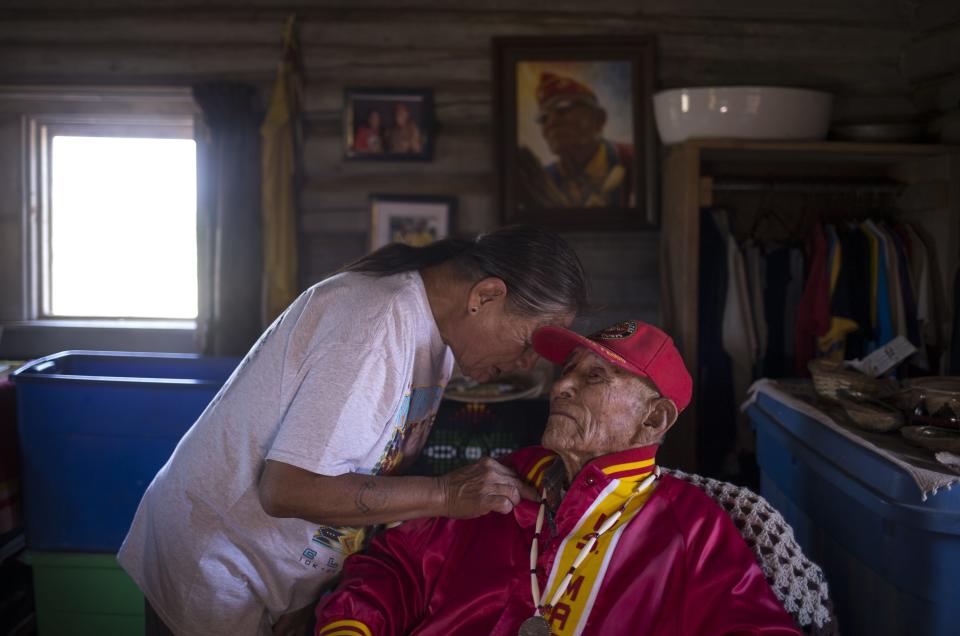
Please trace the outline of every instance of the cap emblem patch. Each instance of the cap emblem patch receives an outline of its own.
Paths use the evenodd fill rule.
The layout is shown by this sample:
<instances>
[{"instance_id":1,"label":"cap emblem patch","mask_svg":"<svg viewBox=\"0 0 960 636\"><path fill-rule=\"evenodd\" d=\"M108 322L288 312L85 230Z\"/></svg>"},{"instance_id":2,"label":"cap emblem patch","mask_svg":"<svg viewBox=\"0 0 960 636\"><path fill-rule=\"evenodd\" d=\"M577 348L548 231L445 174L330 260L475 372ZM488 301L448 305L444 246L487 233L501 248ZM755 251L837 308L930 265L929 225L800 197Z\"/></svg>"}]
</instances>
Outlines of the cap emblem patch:
<instances>
[{"instance_id":1,"label":"cap emblem patch","mask_svg":"<svg viewBox=\"0 0 960 636\"><path fill-rule=\"evenodd\" d=\"M615 340L628 338L637 332L637 325L636 321L625 321L597 332L589 337L592 340Z\"/></svg>"}]
</instances>

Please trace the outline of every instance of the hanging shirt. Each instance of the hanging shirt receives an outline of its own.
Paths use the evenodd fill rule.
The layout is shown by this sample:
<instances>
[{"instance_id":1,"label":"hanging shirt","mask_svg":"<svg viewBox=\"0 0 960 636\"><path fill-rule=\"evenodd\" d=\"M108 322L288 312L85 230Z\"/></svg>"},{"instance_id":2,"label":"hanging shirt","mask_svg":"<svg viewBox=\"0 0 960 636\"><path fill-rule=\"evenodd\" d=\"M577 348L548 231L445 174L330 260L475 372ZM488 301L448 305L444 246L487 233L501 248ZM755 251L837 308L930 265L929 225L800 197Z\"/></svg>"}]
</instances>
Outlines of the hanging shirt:
<instances>
[{"instance_id":1,"label":"hanging shirt","mask_svg":"<svg viewBox=\"0 0 960 636\"><path fill-rule=\"evenodd\" d=\"M778 378L794 375L794 351L797 319L804 287L803 264L803 252L797 248L774 245L768 248L764 261L764 280L763 305L767 328L767 354L763 361L763 375L767 377Z\"/></svg>"},{"instance_id":2,"label":"hanging shirt","mask_svg":"<svg viewBox=\"0 0 960 636\"><path fill-rule=\"evenodd\" d=\"M948 321L946 300L943 291L943 280L941 276L940 265L937 255L937 244L933 237L921 225L913 225L912 228L927 255L926 266L928 283L925 290L926 294L921 292L921 301L917 305L923 305L926 312L926 318L924 340L928 346L933 347L939 351L945 345L943 325ZM931 371L938 372L939 364L931 359Z\"/></svg>"},{"instance_id":3,"label":"hanging shirt","mask_svg":"<svg viewBox=\"0 0 960 636\"><path fill-rule=\"evenodd\" d=\"M852 319L836 313L837 305L835 301L838 291L843 294L848 293L845 286L840 288L843 265L843 247L836 229L833 225L827 225L825 229L829 245L829 293L831 300L831 311L830 326L826 334L818 338L817 345L820 354L838 362L843 360L845 355L847 335L858 328L858 324Z\"/></svg>"},{"instance_id":4,"label":"hanging shirt","mask_svg":"<svg viewBox=\"0 0 960 636\"><path fill-rule=\"evenodd\" d=\"M796 326L797 315L799 311L804 285L804 258L802 250L792 246L789 250L789 280L787 284L784 305L784 341L785 358L788 365L785 369L789 370L794 368L795 353L794 349L795 343L794 337Z\"/></svg>"},{"instance_id":5,"label":"hanging shirt","mask_svg":"<svg viewBox=\"0 0 960 636\"><path fill-rule=\"evenodd\" d=\"M754 370L754 377L760 377L766 375L763 366L763 362L767 354L767 349L769 341L768 328L764 313L764 304L763 300L766 285L765 276L765 261L760 247L754 244L745 247L744 252L745 265L750 296L750 303L757 339L757 363ZM802 263L801 261L800 283L802 287Z\"/></svg>"},{"instance_id":6,"label":"hanging shirt","mask_svg":"<svg viewBox=\"0 0 960 636\"><path fill-rule=\"evenodd\" d=\"M810 264L795 328L795 359L794 370L796 376L809 377L808 363L814 358L816 350L816 339L826 333L829 328L830 318L829 280L827 269L827 245L822 226L818 223L813 227L807 242L807 260Z\"/></svg>"},{"instance_id":7,"label":"hanging shirt","mask_svg":"<svg viewBox=\"0 0 960 636\"><path fill-rule=\"evenodd\" d=\"M873 233L861 224L859 227L868 242L869 284L870 294L870 323L874 334L873 339L876 339L878 304L879 278L879 247L878 240Z\"/></svg>"},{"instance_id":8,"label":"hanging shirt","mask_svg":"<svg viewBox=\"0 0 960 636\"><path fill-rule=\"evenodd\" d=\"M772 592L754 558L727 513L695 486L664 475L650 494L636 497L574 573L573 579L548 616L554 636L638 634L670 636L728 634L800 634ZM409 522L379 535L368 551L348 558L338 590L322 599L317 609L316 636L351 633L366 636L516 636L522 622L533 615L530 554L539 504L523 500L510 514L492 513L469 520L429 519ZM552 596L579 553L585 539L625 502L640 480L652 472L655 446L602 456L587 464L574 479L551 521L544 522L535 566L540 588ZM502 460L535 485L555 456L546 449L532 446Z\"/></svg>"},{"instance_id":9,"label":"hanging shirt","mask_svg":"<svg viewBox=\"0 0 960 636\"><path fill-rule=\"evenodd\" d=\"M726 236L728 282L722 322L722 344L731 361L733 399L737 404L743 401L753 380L758 358L758 347L749 289L742 252L728 227L725 213L719 212L718 225ZM722 458L722 469L724 473L737 472L737 456L752 449L753 436L749 421L738 409L730 414L736 421L735 444L726 444L721 448L714 448L710 451Z\"/></svg>"},{"instance_id":10,"label":"hanging shirt","mask_svg":"<svg viewBox=\"0 0 960 636\"><path fill-rule=\"evenodd\" d=\"M723 348L722 335L722 317L727 296L728 280L728 263L725 237L717 223L718 215L716 210L704 209L701 213L701 229L698 301L698 332L699 336L698 363L695 367L695 385L699 387L698 396L699 408L711 414L711 426L704 428L697 441L711 451L702 453L701 458L705 472L716 474L720 471L723 458L733 446L736 437L737 403L734 399L732 364L729 356Z\"/></svg>"},{"instance_id":11,"label":"hanging shirt","mask_svg":"<svg viewBox=\"0 0 960 636\"><path fill-rule=\"evenodd\" d=\"M828 247L828 257L827 266L829 278L829 284L830 294L832 295L836 285L839 276L841 251L838 238L835 227L831 224L824 225L824 231Z\"/></svg>"},{"instance_id":12,"label":"hanging shirt","mask_svg":"<svg viewBox=\"0 0 960 636\"><path fill-rule=\"evenodd\" d=\"M917 320L917 310L914 289L910 272L910 262L905 241L897 228L888 226L887 230L891 238L891 243L894 247L898 264L898 273L904 313L904 321L905 335L918 349L921 345Z\"/></svg>"},{"instance_id":13,"label":"hanging shirt","mask_svg":"<svg viewBox=\"0 0 960 636\"><path fill-rule=\"evenodd\" d=\"M792 360L788 358L784 343L787 338L794 340L795 323L787 313L787 293L790 286L791 274L791 254L788 248L778 245L769 247L765 260L767 283L764 295L764 313L768 328L769 344L764 364L765 374L769 377L785 377L791 375L794 367Z\"/></svg>"},{"instance_id":14,"label":"hanging shirt","mask_svg":"<svg viewBox=\"0 0 960 636\"><path fill-rule=\"evenodd\" d=\"M886 259L886 246L882 237L872 226L871 222L863 222L860 227L870 241L871 267L871 279L876 282L872 286L872 310L873 314L875 339L868 344L868 350L872 351L890 341L894 334L893 330Z\"/></svg>"},{"instance_id":15,"label":"hanging shirt","mask_svg":"<svg viewBox=\"0 0 960 636\"><path fill-rule=\"evenodd\" d=\"M871 318L871 305L870 301L871 289L870 244L868 237L856 225L842 225L836 228L841 247L842 262L836 288L831 304L831 315L848 319L857 324L857 329L846 335L844 358L849 359L861 358L867 354L867 343L875 338Z\"/></svg>"},{"instance_id":16,"label":"hanging shirt","mask_svg":"<svg viewBox=\"0 0 960 636\"><path fill-rule=\"evenodd\" d=\"M887 269L889 298L891 311L892 336L907 336L905 310L903 300L903 292L901 288L900 273L900 264L892 234L885 224L878 224L871 221L873 228L881 238L884 245Z\"/></svg>"},{"instance_id":17,"label":"hanging shirt","mask_svg":"<svg viewBox=\"0 0 960 636\"><path fill-rule=\"evenodd\" d=\"M733 364L734 399L738 403L745 399L747 391L753 380L753 371L757 358L757 342L743 258L736 240L727 228L725 215L718 225L725 234L727 259L728 282L722 322L722 340L724 349L728 354Z\"/></svg>"},{"instance_id":18,"label":"hanging shirt","mask_svg":"<svg viewBox=\"0 0 960 636\"><path fill-rule=\"evenodd\" d=\"M915 295L917 328L918 332L918 353L911 358L910 363L922 371L930 372L930 365L927 350L929 327L932 311L930 298L932 298L930 270L928 266L928 257L925 245L910 225L903 224L899 227L910 242L910 264L911 278Z\"/></svg>"},{"instance_id":19,"label":"hanging shirt","mask_svg":"<svg viewBox=\"0 0 960 636\"><path fill-rule=\"evenodd\" d=\"M867 221L871 226L871 230L877 235L879 251L879 268L878 285L884 285L878 288L878 338L876 342L877 347L882 346L897 335L897 321L898 317L897 308L898 285L895 273L895 259L891 258L891 253L888 240L884 232L877 227L872 221Z\"/></svg>"}]
</instances>

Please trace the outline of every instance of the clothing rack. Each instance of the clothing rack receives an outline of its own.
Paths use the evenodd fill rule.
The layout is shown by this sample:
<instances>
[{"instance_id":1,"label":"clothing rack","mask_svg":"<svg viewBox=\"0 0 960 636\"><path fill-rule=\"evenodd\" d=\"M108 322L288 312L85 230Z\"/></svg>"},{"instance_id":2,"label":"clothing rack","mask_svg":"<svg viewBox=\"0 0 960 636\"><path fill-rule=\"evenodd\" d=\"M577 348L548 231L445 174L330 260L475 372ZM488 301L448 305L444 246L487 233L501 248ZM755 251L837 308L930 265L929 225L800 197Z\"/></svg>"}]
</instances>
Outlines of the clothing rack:
<instances>
[{"instance_id":1,"label":"clothing rack","mask_svg":"<svg viewBox=\"0 0 960 636\"><path fill-rule=\"evenodd\" d=\"M834 180L823 181L791 180L712 178L712 189L716 192L770 192L803 193L900 194L904 188L904 184L888 180L877 181L851 180L838 181Z\"/></svg>"}]
</instances>

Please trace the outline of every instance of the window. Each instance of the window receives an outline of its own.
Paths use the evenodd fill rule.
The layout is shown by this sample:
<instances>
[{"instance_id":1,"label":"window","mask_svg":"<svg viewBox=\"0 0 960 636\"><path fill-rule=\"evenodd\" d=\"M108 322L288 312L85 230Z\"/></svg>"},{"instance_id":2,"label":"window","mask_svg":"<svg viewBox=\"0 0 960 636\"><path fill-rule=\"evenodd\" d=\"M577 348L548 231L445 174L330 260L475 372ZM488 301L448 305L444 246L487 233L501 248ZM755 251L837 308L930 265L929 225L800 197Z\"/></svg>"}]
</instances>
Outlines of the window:
<instances>
[{"instance_id":1,"label":"window","mask_svg":"<svg viewBox=\"0 0 960 636\"><path fill-rule=\"evenodd\" d=\"M33 118L30 129L32 155L35 246L32 307L33 319L197 319L196 149L191 122L178 117L100 116L49 116Z\"/></svg>"},{"instance_id":2,"label":"window","mask_svg":"<svg viewBox=\"0 0 960 636\"><path fill-rule=\"evenodd\" d=\"M188 88L94 88L0 87L0 357L30 357L67 349L163 351L197 351L198 265L206 255L198 252L198 242L196 108Z\"/></svg>"},{"instance_id":3,"label":"window","mask_svg":"<svg viewBox=\"0 0 960 636\"><path fill-rule=\"evenodd\" d=\"M197 318L196 145L192 139L59 135L51 137L48 211L42 251L49 254L49 260L41 263L41 316L46 317L83 317L193 319ZM93 132L109 132L109 126L104 126Z\"/></svg>"},{"instance_id":4,"label":"window","mask_svg":"<svg viewBox=\"0 0 960 636\"><path fill-rule=\"evenodd\" d=\"M191 139L156 139L145 137L85 137L61 135L51 139L48 251L51 257L43 277L45 292L44 315L55 317L171 318L190 319L197 318L197 220L196 143Z\"/></svg>"}]
</instances>

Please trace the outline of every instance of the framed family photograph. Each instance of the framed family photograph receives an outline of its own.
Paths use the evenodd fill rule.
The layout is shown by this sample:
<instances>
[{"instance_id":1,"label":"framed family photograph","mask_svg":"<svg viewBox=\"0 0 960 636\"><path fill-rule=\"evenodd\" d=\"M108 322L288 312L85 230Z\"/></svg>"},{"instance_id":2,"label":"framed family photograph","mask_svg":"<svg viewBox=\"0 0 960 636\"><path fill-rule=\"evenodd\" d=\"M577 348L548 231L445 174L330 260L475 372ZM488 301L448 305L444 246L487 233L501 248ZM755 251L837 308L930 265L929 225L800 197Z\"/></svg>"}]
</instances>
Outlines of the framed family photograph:
<instances>
[{"instance_id":1,"label":"framed family photograph","mask_svg":"<svg viewBox=\"0 0 960 636\"><path fill-rule=\"evenodd\" d=\"M656 144L652 112L654 68L654 45L651 37L514 37L494 39L493 54L496 142L499 204L503 223L534 223L560 230L621 230L653 228L657 225L655 160Z\"/></svg>"},{"instance_id":2,"label":"framed family photograph","mask_svg":"<svg viewBox=\"0 0 960 636\"><path fill-rule=\"evenodd\" d=\"M418 247L449 236L454 232L457 202L454 197L440 196L413 196L379 194L371 196L371 251L393 242L399 242Z\"/></svg>"},{"instance_id":3,"label":"framed family photograph","mask_svg":"<svg viewBox=\"0 0 960 636\"><path fill-rule=\"evenodd\" d=\"M433 153L434 120L432 91L428 89L375 89L348 89L345 93L344 120L345 157L352 160L411 160L430 161Z\"/></svg>"}]
</instances>

